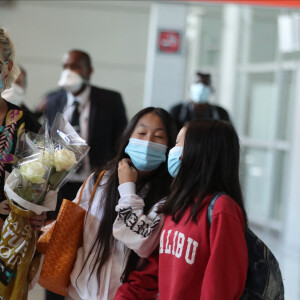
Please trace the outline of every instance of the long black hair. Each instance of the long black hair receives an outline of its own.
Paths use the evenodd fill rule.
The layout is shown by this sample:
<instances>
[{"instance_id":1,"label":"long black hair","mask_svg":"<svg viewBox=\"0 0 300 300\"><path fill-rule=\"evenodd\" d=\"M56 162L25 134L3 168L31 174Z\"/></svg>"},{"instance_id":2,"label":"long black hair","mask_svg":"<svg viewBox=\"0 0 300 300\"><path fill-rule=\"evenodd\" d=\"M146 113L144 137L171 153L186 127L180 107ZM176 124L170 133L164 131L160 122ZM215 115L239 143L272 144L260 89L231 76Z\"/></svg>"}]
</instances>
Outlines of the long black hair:
<instances>
[{"instance_id":1,"label":"long black hair","mask_svg":"<svg viewBox=\"0 0 300 300\"><path fill-rule=\"evenodd\" d=\"M176 128L173 120L168 112L161 108L148 107L138 112L129 123L122 136L117 150L117 154L114 159L107 164L104 168L108 175L108 179L104 186L102 199L93 199L99 202L98 209L103 211L103 216L101 220L95 240L82 269L84 268L94 248L95 254L92 260L93 266L90 273L90 278L95 269L97 264L99 264L97 268L97 275L100 279L101 270L105 263L111 255L113 243L113 237L112 232L113 224L117 216L115 209L120 197L118 190L119 181L118 178L118 165L119 161L128 156L124 151L133 132L140 118L149 113L158 115L161 119L165 127L168 141L167 155L169 150L175 145L176 133ZM169 189L172 179L167 170L167 161L158 168L137 185L137 193L147 184L147 194L144 198L145 205L144 210L146 214L152 207L169 193ZM125 282L128 277L129 273L137 267L139 257L132 251L131 251L121 279ZM99 169L93 177L95 182L99 174L104 169Z\"/></svg>"},{"instance_id":2,"label":"long black hair","mask_svg":"<svg viewBox=\"0 0 300 300\"><path fill-rule=\"evenodd\" d=\"M230 196L240 207L244 215L245 223L247 223L247 218L244 206L243 201L239 178L239 169L240 151L239 140L236 131L230 123L218 120L199 119L193 121L186 125L186 131L184 145L182 162L178 173L171 186L171 193L161 210L163 213L171 215L174 221L178 223L186 210L191 207L191 211L188 220L191 219L196 222L200 205L206 196L218 192L224 192Z\"/></svg>"}]
</instances>

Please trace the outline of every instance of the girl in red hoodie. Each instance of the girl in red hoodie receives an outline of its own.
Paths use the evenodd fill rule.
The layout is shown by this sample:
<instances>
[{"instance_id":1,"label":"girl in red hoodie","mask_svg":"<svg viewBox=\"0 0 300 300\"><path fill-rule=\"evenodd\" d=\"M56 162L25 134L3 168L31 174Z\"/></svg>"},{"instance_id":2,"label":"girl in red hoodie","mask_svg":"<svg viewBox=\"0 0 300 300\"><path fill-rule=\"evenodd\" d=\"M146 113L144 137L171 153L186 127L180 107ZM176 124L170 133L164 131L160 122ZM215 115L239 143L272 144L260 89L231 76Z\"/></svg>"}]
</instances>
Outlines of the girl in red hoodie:
<instances>
[{"instance_id":1,"label":"girl in red hoodie","mask_svg":"<svg viewBox=\"0 0 300 300\"><path fill-rule=\"evenodd\" d=\"M248 263L248 255L244 232L247 220L243 202L239 179L239 140L234 128L229 123L216 120L195 120L182 128L177 137L176 146L169 152L168 168L171 175L175 178L172 185L172 191L161 210L165 215L165 221L161 232L159 250L150 257L148 264L140 271L132 272L127 282L120 287L114 299L157 299L157 290L159 300L192 300L196 299L207 300L239 300L245 287ZM208 220L208 207L213 197L220 192L222 193L214 205L211 225Z\"/></svg>"}]
</instances>

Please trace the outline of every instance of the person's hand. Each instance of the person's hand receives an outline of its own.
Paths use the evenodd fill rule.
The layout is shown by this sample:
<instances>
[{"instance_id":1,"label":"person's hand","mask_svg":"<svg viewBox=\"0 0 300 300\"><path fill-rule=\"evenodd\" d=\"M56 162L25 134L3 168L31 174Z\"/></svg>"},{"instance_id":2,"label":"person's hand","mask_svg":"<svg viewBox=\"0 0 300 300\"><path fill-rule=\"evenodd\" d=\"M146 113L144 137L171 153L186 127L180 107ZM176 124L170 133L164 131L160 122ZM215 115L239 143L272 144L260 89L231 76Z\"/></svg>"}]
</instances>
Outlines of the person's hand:
<instances>
[{"instance_id":1,"label":"person's hand","mask_svg":"<svg viewBox=\"0 0 300 300\"><path fill-rule=\"evenodd\" d=\"M137 181L138 174L136 169L133 166L130 160L131 159L125 158L121 160L118 165L118 171L119 183L120 185L127 182L131 182L136 183Z\"/></svg>"},{"instance_id":2,"label":"person's hand","mask_svg":"<svg viewBox=\"0 0 300 300\"><path fill-rule=\"evenodd\" d=\"M47 220L47 216L46 212L41 213L43 214L37 215L33 215L30 219L31 226L32 226L34 230L39 231L40 231L43 226L44 226L45 222L46 218Z\"/></svg>"}]
</instances>

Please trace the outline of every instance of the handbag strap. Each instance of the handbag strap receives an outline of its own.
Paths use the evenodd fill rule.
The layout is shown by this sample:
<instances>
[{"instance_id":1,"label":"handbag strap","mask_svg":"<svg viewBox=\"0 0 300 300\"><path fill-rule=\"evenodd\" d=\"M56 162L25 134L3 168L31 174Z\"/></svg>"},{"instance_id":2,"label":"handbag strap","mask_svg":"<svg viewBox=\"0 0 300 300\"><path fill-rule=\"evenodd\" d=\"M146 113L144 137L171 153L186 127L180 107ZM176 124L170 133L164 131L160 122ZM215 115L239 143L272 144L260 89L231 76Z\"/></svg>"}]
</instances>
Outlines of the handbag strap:
<instances>
[{"instance_id":1,"label":"handbag strap","mask_svg":"<svg viewBox=\"0 0 300 300\"><path fill-rule=\"evenodd\" d=\"M93 198L99 184L99 183L103 176L105 172L105 170L103 170L99 175L94 185L92 192L90 196L89 203L88 202L89 206ZM89 176L84 182L81 189L78 202L77 205L81 205L80 204L82 197L83 191L85 187L86 183L89 178Z\"/></svg>"},{"instance_id":2,"label":"handbag strap","mask_svg":"<svg viewBox=\"0 0 300 300\"><path fill-rule=\"evenodd\" d=\"M210 202L208 206L207 214L207 218L209 226L209 228L211 227L212 219L213 210L216 200L221 196L225 194L226 193L219 193L215 194Z\"/></svg>"}]
</instances>

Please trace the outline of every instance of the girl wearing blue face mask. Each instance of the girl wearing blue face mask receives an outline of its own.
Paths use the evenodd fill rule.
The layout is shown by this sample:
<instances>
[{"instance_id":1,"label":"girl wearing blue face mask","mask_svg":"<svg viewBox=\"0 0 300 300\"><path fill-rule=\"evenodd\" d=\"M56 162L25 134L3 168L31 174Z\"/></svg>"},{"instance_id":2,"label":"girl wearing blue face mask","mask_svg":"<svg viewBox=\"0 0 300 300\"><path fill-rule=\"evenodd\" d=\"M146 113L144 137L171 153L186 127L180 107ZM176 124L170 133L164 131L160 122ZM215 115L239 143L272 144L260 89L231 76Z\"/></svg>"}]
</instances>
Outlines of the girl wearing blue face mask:
<instances>
[{"instance_id":1,"label":"girl wearing blue face mask","mask_svg":"<svg viewBox=\"0 0 300 300\"><path fill-rule=\"evenodd\" d=\"M104 167L105 173L102 178L90 206L88 202L95 182L102 170L97 171L89 177L83 189L82 199L80 205L87 209L87 213L84 225L84 239L82 247L78 249L76 261L71 276L71 282L66 299L78 300L91 299L104 300L113 298L117 289L127 278L130 272L134 270L143 263L140 257L148 257L158 245L158 238L163 221L161 217L157 212L158 208L168 193L172 177L168 174L167 163L168 150L174 145L176 136L176 128L171 116L164 109L150 107L142 110L135 115L128 125L121 139L116 157ZM80 191L75 201L77 201Z\"/></svg>"},{"instance_id":2,"label":"girl wearing blue face mask","mask_svg":"<svg viewBox=\"0 0 300 300\"><path fill-rule=\"evenodd\" d=\"M176 145L169 151L168 160L168 169L169 173L172 177L176 177L178 173L181 163L183 153L184 139L186 131L186 127L183 127L180 131L177 137L176 141Z\"/></svg>"}]
</instances>

